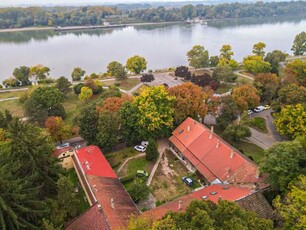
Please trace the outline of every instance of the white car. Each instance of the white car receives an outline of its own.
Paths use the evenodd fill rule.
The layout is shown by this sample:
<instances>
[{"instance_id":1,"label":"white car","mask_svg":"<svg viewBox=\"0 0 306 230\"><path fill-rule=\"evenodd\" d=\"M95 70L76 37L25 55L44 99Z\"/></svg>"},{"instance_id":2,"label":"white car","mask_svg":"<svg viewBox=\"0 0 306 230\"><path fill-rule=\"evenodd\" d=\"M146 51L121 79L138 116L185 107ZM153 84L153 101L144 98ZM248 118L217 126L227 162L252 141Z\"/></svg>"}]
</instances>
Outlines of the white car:
<instances>
[{"instance_id":1,"label":"white car","mask_svg":"<svg viewBox=\"0 0 306 230\"><path fill-rule=\"evenodd\" d=\"M146 147L145 147L141 145L137 145L133 148L136 150L140 152L145 152L146 151Z\"/></svg>"},{"instance_id":2,"label":"white car","mask_svg":"<svg viewBox=\"0 0 306 230\"><path fill-rule=\"evenodd\" d=\"M250 115L254 112L251 110L247 110L247 114Z\"/></svg>"},{"instance_id":3,"label":"white car","mask_svg":"<svg viewBox=\"0 0 306 230\"><path fill-rule=\"evenodd\" d=\"M147 147L149 143L147 142L149 141L142 141L141 144L142 146Z\"/></svg>"},{"instance_id":4,"label":"white car","mask_svg":"<svg viewBox=\"0 0 306 230\"><path fill-rule=\"evenodd\" d=\"M258 113L266 109L265 108L264 106L259 106L255 108L254 111Z\"/></svg>"}]
</instances>

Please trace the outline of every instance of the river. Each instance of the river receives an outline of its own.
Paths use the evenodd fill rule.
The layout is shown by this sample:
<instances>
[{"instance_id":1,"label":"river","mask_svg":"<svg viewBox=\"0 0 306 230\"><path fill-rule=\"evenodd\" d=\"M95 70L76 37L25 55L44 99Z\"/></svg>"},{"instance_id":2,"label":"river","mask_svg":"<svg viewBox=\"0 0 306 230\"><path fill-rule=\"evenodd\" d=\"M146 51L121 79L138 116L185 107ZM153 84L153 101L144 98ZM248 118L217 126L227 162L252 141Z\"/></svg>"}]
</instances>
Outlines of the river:
<instances>
[{"instance_id":1,"label":"river","mask_svg":"<svg viewBox=\"0 0 306 230\"><path fill-rule=\"evenodd\" d=\"M50 76L55 78L61 76L69 77L74 67L78 66L86 70L86 74L105 72L108 63L115 60L125 64L127 58L137 54L145 57L148 62L148 69L158 69L183 65L187 65L186 53L195 45L202 45L209 50L209 55L217 55L221 46L225 44L230 44L235 54L234 58L239 61L251 53L253 44L261 41L267 44L266 52L278 49L292 54L291 48L295 35L306 30L306 16L294 16L289 17L255 18L210 21L207 25L195 24L191 25L183 24L130 26L125 28L115 29L63 32L55 32L51 30L8 32L0 33L0 82L11 76L14 68L24 65L29 67L40 63L51 68Z\"/></svg>"}]
</instances>

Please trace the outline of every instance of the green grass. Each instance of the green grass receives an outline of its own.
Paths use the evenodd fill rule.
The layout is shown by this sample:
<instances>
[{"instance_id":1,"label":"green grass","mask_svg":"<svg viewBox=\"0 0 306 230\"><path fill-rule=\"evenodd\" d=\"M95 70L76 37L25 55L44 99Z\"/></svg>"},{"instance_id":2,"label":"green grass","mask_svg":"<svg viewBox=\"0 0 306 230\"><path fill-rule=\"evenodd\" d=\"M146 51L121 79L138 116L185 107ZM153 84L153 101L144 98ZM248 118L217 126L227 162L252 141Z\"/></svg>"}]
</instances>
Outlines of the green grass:
<instances>
[{"instance_id":1,"label":"green grass","mask_svg":"<svg viewBox=\"0 0 306 230\"><path fill-rule=\"evenodd\" d=\"M118 84L118 87L121 89L125 90L129 90L133 88L135 86L140 83L140 82L139 78L130 78L128 79L127 79L123 81L118 81L114 80L104 81L101 83L105 86L108 86Z\"/></svg>"},{"instance_id":2,"label":"green grass","mask_svg":"<svg viewBox=\"0 0 306 230\"><path fill-rule=\"evenodd\" d=\"M150 166L151 162L147 161L145 157L140 157L142 158L138 158L130 160L127 164L127 170L125 174L125 176L131 176L136 174L137 170L144 170L148 172L150 171L149 168L149 164Z\"/></svg>"},{"instance_id":3,"label":"green grass","mask_svg":"<svg viewBox=\"0 0 306 230\"><path fill-rule=\"evenodd\" d=\"M131 157L136 155L140 152L138 152L132 148L134 147L129 147L115 152L109 153L108 152L105 156L108 161L113 168L115 169L119 167L124 161L126 159L129 157Z\"/></svg>"},{"instance_id":4,"label":"green grass","mask_svg":"<svg viewBox=\"0 0 306 230\"><path fill-rule=\"evenodd\" d=\"M222 94L227 92L234 87L232 86L234 85L227 84L222 84L215 92L215 93Z\"/></svg>"},{"instance_id":5,"label":"green grass","mask_svg":"<svg viewBox=\"0 0 306 230\"><path fill-rule=\"evenodd\" d=\"M248 84L252 85L253 84L253 80L247 78L237 75L236 74L237 77L236 82L240 84Z\"/></svg>"},{"instance_id":6,"label":"green grass","mask_svg":"<svg viewBox=\"0 0 306 230\"><path fill-rule=\"evenodd\" d=\"M4 99L16 97L19 97L29 91L26 90L22 91L8 91L10 90L4 92L0 92L0 99Z\"/></svg>"},{"instance_id":7,"label":"green grass","mask_svg":"<svg viewBox=\"0 0 306 230\"><path fill-rule=\"evenodd\" d=\"M77 175L74 169L74 168L67 170L67 175L75 187L78 187L78 195L77 195L79 202L80 200L79 209L79 214L83 213L86 209L87 210L90 206L88 202L84 197L86 197L81 185L79 182L78 176Z\"/></svg>"},{"instance_id":8,"label":"green grass","mask_svg":"<svg viewBox=\"0 0 306 230\"><path fill-rule=\"evenodd\" d=\"M250 126L261 132L266 133L268 133L268 129L267 128L265 119L261 117L255 117L253 118L248 120L247 123Z\"/></svg>"},{"instance_id":9,"label":"green grass","mask_svg":"<svg viewBox=\"0 0 306 230\"><path fill-rule=\"evenodd\" d=\"M241 151L245 155L250 158L253 159L254 162L258 164L264 159L264 150L256 145L254 144L243 141L239 141L235 143L234 142L234 147Z\"/></svg>"},{"instance_id":10,"label":"green grass","mask_svg":"<svg viewBox=\"0 0 306 230\"><path fill-rule=\"evenodd\" d=\"M7 110L12 113L13 116L16 116L21 118L25 116L24 115L22 104L18 101L20 100L13 100L9 101L4 101L0 102L0 107L2 112L3 111Z\"/></svg>"}]
</instances>

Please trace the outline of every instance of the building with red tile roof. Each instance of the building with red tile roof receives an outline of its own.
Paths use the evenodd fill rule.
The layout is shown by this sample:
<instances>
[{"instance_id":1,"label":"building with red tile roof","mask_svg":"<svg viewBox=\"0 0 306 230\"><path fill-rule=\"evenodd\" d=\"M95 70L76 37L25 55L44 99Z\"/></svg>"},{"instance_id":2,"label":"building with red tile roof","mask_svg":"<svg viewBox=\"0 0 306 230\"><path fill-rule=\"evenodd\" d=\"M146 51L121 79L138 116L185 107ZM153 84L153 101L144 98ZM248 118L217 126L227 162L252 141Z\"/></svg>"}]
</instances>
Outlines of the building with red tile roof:
<instances>
[{"instance_id":1,"label":"building with red tile roof","mask_svg":"<svg viewBox=\"0 0 306 230\"><path fill-rule=\"evenodd\" d=\"M223 183L240 184L254 184L263 181L259 177L259 169L253 162L214 133L213 130L196 121L191 118L187 118L184 122L173 131L173 135L169 138L171 149L183 162L186 165L192 170L197 171L204 177L209 184Z\"/></svg>"},{"instance_id":2,"label":"building with red tile roof","mask_svg":"<svg viewBox=\"0 0 306 230\"><path fill-rule=\"evenodd\" d=\"M83 148L77 149L72 157L73 162L78 176L91 207L79 217L67 226L66 230L105 229L117 229L126 227L130 216L133 215L138 215L140 212L131 198L121 183L119 179L100 150L97 146L89 146Z\"/></svg>"}]
</instances>

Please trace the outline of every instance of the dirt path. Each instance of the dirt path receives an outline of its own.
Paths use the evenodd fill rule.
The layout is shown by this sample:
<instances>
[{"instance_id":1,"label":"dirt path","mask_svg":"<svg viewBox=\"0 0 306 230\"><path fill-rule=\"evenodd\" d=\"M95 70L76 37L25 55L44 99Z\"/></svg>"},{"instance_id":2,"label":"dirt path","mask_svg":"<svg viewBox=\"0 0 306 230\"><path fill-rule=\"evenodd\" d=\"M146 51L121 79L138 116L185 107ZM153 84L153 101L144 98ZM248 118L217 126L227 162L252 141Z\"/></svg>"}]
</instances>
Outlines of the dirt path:
<instances>
[{"instance_id":1,"label":"dirt path","mask_svg":"<svg viewBox=\"0 0 306 230\"><path fill-rule=\"evenodd\" d=\"M146 183L147 186L150 186L151 183L155 173L162 158L164 152L169 145L168 141L169 140L165 138L163 139L158 140L158 148L159 156L152 170Z\"/></svg>"},{"instance_id":2,"label":"dirt path","mask_svg":"<svg viewBox=\"0 0 306 230\"><path fill-rule=\"evenodd\" d=\"M138 155L131 157L127 158L121 165L117 170L117 174L119 174L124 167L130 160L143 157L145 156L145 153L139 153Z\"/></svg>"}]
</instances>

